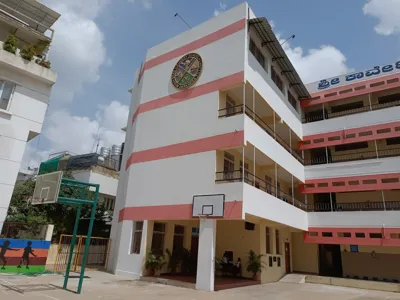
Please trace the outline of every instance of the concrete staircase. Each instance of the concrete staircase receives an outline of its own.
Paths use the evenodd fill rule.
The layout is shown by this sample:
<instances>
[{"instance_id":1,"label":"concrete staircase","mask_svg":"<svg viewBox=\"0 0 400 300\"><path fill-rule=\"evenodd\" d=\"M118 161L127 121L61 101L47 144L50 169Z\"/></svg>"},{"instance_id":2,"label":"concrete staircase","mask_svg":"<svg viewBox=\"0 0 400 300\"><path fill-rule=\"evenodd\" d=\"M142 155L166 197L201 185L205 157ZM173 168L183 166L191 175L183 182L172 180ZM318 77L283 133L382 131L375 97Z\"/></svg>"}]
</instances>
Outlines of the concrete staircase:
<instances>
[{"instance_id":1,"label":"concrete staircase","mask_svg":"<svg viewBox=\"0 0 400 300\"><path fill-rule=\"evenodd\" d=\"M288 283L294 283L296 284L305 283L305 281L306 275L300 274L288 274L284 276L279 282Z\"/></svg>"}]
</instances>

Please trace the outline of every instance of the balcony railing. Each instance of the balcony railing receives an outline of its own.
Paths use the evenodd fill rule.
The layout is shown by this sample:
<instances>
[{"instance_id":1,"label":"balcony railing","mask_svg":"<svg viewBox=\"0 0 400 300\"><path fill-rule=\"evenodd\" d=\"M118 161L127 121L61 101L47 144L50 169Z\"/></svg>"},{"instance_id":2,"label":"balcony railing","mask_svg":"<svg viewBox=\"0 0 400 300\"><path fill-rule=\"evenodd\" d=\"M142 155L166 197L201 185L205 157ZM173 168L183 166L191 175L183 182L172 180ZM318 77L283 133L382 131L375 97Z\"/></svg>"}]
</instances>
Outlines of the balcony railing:
<instances>
[{"instance_id":1,"label":"balcony railing","mask_svg":"<svg viewBox=\"0 0 400 300\"><path fill-rule=\"evenodd\" d=\"M304 165L314 165L330 163L335 163L351 161L355 161L371 159L390 157L400 156L400 148L396 148L392 149L386 149L375 151L371 151L361 152L349 154L338 155L315 157L308 159L304 161Z\"/></svg>"},{"instance_id":2,"label":"balcony railing","mask_svg":"<svg viewBox=\"0 0 400 300\"><path fill-rule=\"evenodd\" d=\"M365 202L341 203L333 203L331 208L331 203L316 203L312 205L307 206L309 212L322 212L337 211L335 212L342 211L377 211L400 210L400 201L390 201L382 202L384 201L376 202L367 201Z\"/></svg>"},{"instance_id":3,"label":"balcony railing","mask_svg":"<svg viewBox=\"0 0 400 300\"><path fill-rule=\"evenodd\" d=\"M280 136L267 124L263 121L261 117L260 117L252 111L249 107L245 106L245 111L246 115L250 118L267 133L273 138L293 156L298 161L303 164L303 159L300 151L294 149L290 147L284 139ZM243 114L243 105L239 105L227 108L219 110L219 117L228 117L239 114Z\"/></svg>"},{"instance_id":4,"label":"balcony railing","mask_svg":"<svg viewBox=\"0 0 400 300\"><path fill-rule=\"evenodd\" d=\"M289 204L306 211L307 207L305 203L297 200L290 195L276 188L276 186L272 183L270 183L260 178L249 172L240 170L231 171L219 172L216 173L216 182L244 182L257 188Z\"/></svg>"},{"instance_id":5,"label":"balcony railing","mask_svg":"<svg viewBox=\"0 0 400 300\"><path fill-rule=\"evenodd\" d=\"M302 119L303 123L309 123L319 121L326 119L336 118L338 117L355 114L369 111L373 111L383 109L385 108L399 106L400 104L400 99L398 100L397 100L385 103L381 103L372 105L366 105L358 108L350 109L339 112L331 112L329 113L325 111L325 118L323 113L317 114L315 114L309 113L309 115Z\"/></svg>"}]
</instances>

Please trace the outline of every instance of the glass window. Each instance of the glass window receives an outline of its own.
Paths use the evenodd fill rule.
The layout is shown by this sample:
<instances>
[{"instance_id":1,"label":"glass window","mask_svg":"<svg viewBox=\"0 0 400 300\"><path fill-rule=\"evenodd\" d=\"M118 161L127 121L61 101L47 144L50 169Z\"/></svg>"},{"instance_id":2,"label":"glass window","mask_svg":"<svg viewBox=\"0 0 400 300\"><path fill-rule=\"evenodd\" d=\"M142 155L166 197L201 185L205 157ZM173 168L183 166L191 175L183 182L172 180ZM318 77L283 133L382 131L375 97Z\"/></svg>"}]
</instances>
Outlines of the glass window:
<instances>
[{"instance_id":1,"label":"glass window","mask_svg":"<svg viewBox=\"0 0 400 300\"><path fill-rule=\"evenodd\" d=\"M140 254L141 247L141 243L143 227L143 221L134 221L133 224L132 236L131 249L131 254Z\"/></svg>"},{"instance_id":2,"label":"glass window","mask_svg":"<svg viewBox=\"0 0 400 300\"><path fill-rule=\"evenodd\" d=\"M273 66L271 66L271 78L276 85L282 92L283 93L284 91L283 86L283 82Z\"/></svg>"},{"instance_id":3,"label":"glass window","mask_svg":"<svg viewBox=\"0 0 400 300\"><path fill-rule=\"evenodd\" d=\"M296 111L297 111L297 103L296 99L289 90L288 93L288 100L289 102Z\"/></svg>"},{"instance_id":4,"label":"glass window","mask_svg":"<svg viewBox=\"0 0 400 300\"><path fill-rule=\"evenodd\" d=\"M280 249L280 235L279 230L275 230L276 247L276 254L281 254Z\"/></svg>"},{"instance_id":5,"label":"glass window","mask_svg":"<svg viewBox=\"0 0 400 300\"><path fill-rule=\"evenodd\" d=\"M165 225L166 224L162 223L155 222L153 227L152 244L151 249L153 254L158 255L162 255L164 251L165 230Z\"/></svg>"},{"instance_id":6,"label":"glass window","mask_svg":"<svg viewBox=\"0 0 400 300\"><path fill-rule=\"evenodd\" d=\"M11 98L15 85L16 84L11 83L6 81L0 80L0 109L7 110L9 107L10 102Z\"/></svg>"},{"instance_id":7,"label":"glass window","mask_svg":"<svg viewBox=\"0 0 400 300\"><path fill-rule=\"evenodd\" d=\"M271 250L272 250L271 247L271 232L269 227L266 227L265 235L266 241L266 252L267 254L271 254L272 253Z\"/></svg>"},{"instance_id":8,"label":"glass window","mask_svg":"<svg viewBox=\"0 0 400 300\"><path fill-rule=\"evenodd\" d=\"M267 69L266 67L265 58L260 49L256 46L255 42L251 39L250 40L249 49L250 51L254 56L260 64L265 70Z\"/></svg>"}]
</instances>

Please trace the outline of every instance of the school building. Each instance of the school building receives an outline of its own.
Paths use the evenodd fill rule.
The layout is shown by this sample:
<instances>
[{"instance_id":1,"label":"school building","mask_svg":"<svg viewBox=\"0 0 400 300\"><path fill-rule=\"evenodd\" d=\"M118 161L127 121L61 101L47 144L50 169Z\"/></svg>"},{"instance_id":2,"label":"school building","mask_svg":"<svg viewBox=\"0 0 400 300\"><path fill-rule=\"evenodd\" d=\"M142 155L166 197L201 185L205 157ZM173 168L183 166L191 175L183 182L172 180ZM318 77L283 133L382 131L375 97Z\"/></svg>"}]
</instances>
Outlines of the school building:
<instances>
[{"instance_id":1,"label":"school building","mask_svg":"<svg viewBox=\"0 0 400 300\"><path fill-rule=\"evenodd\" d=\"M242 276L251 278L252 274L246 271L247 257L250 250L263 255L264 266L259 278L261 283L276 281L292 272L393 282L400 280L400 274L395 266L400 262L400 157L400 62L379 66L360 72L343 75L304 85L266 19L255 15L246 2L212 19L150 49L134 79L128 125L111 235L112 244L109 268L113 273L139 278L146 274L145 261L148 248L158 254L184 247L195 259L196 289L214 291L215 261L228 252L234 260L242 259ZM167 264L161 271L169 272Z\"/></svg>"}]
</instances>

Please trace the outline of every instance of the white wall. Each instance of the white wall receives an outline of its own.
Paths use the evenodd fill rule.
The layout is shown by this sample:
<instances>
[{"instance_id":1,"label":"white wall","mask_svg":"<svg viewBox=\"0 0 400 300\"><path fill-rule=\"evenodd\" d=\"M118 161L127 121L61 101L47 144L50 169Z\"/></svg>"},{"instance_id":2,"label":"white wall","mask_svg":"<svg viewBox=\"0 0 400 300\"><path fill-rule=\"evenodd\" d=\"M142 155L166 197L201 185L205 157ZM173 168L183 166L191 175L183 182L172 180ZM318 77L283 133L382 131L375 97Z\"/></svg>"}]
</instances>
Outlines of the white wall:
<instances>
[{"instance_id":1,"label":"white wall","mask_svg":"<svg viewBox=\"0 0 400 300\"><path fill-rule=\"evenodd\" d=\"M135 164L130 166L128 172L131 179L127 185L126 206L131 207L162 205L191 204L194 195L205 194L215 194L224 193L226 196L226 202L238 200L242 200L243 183L237 183L215 184L216 160L216 151L210 151L201 153Z\"/></svg>"},{"instance_id":2,"label":"white wall","mask_svg":"<svg viewBox=\"0 0 400 300\"><path fill-rule=\"evenodd\" d=\"M391 157L389 158L371 159L367 160L328 164L309 166L304 166L305 172L305 179L326 178L342 177L353 176L360 176L377 174L398 173L400 169L400 157Z\"/></svg>"},{"instance_id":3,"label":"white wall","mask_svg":"<svg viewBox=\"0 0 400 300\"><path fill-rule=\"evenodd\" d=\"M356 212L312 212L308 213L308 226L311 227L344 227L342 228L363 227L369 228L376 227L386 227L391 228L396 227L400 227L400 211L372 211L370 212L358 211Z\"/></svg>"},{"instance_id":4,"label":"white wall","mask_svg":"<svg viewBox=\"0 0 400 300\"><path fill-rule=\"evenodd\" d=\"M261 190L249 185L244 184L243 189L243 212L249 214L256 216L302 230L308 230L307 213Z\"/></svg>"},{"instance_id":5,"label":"white wall","mask_svg":"<svg viewBox=\"0 0 400 300\"><path fill-rule=\"evenodd\" d=\"M269 73L265 71L250 52L247 57L248 57L248 63L246 67L246 79L255 89L261 96L281 118L296 134L298 136L302 139L303 132L302 124L299 118L299 115L295 115L293 111L287 107L287 101L282 94L276 92L277 87L274 86L275 84L270 77Z\"/></svg>"},{"instance_id":6,"label":"white wall","mask_svg":"<svg viewBox=\"0 0 400 300\"><path fill-rule=\"evenodd\" d=\"M247 13L247 3L243 3L221 14L216 18L212 18L203 23L172 38L148 50L146 61L159 56L167 52L171 51L212 33L246 17Z\"/></svg>"},{"instance_id":7,"label":"white wall","mask_svg":"<svg viewBox=\"0 0 400 300\"><path fill-rule=\"evenodd\" d=\"M137 130L135 134L135 145L131 152L135 152L148 149L152 149L184 142L191 141L237 131L242 131L244 128L244 115L239 115L222 119L218 119L219 92L215 92L173 105L168 106L144 113L137 118L136 122Z\"/></svg>"},{"instance_id":8,"label":"white wall","mask_svg":"<svg viewBox=\"0 0 400 300\"><path fill-rule=\"evenodd\" d=\"M285 149L267 133L262 129L253 121L249 117L245 116L245 140L248 141L257 148L282 167L292 174L298 179L303 182L305 181L304 172L304 166L298 161Z\"/></svg>"},{"instance_id":9,"label":"white wall","mask_svg":"<svg viewBox=\"0 0 400 300\"><path fill-rule=\"evenodd\" d=\"M8 81L17 85L12 96L8 111L0 110L0 216L0 231L4 220L21 164L26 144L30 137L29 136L33 137L41 132L43 120L47 109L51 88L55 81L57 75L52 71L44 68L33 62L27 64L22 59L3 50L0 42L0 79Z\"/></svg>"},{"instance_id":10,"label":"white wall","mask_svg":"<svg viewBox=\"0 0 400 300\"><path fill-rule=\"evenodd\" d=\"M380 124L385 123L396 122L400 121L400 107L392 107L384 109L361 113L325 120L303 124L303 132L304 136L311 135L328 132L337 131L345 129L356 128Z\"/></svg>"},{"instance_id":11,"label":"white wall","mask_svg":"<svg viewBox=\"0 0 400 300\"><path fill-rule=\"evenodd\" d=\"M84 170L82 171L73 171L72 173L75 179L78 180L95 184L99 184L100 186L99 192L102 194L110 195L115 197L117 195L118 179L113 177L104 175L90 170Z\"/></svg>"}]
</instances>

